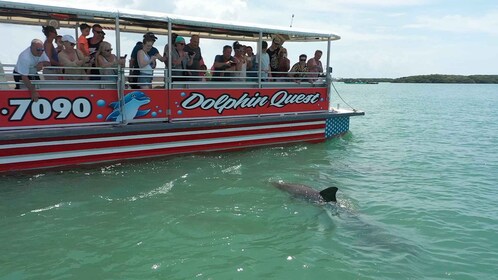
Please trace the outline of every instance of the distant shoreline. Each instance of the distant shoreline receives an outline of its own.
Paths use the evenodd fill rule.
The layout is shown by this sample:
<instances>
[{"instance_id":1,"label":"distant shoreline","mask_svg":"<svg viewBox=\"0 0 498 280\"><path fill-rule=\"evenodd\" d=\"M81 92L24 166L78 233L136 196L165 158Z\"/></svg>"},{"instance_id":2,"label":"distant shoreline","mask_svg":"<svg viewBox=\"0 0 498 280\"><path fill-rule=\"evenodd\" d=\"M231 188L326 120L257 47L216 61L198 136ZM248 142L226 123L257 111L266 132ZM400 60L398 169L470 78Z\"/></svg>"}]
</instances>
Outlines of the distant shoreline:
<instances>
[{"instance_id":1,"label":"distant shoreline","mask_svg":"<svg viewBox=\"0 0 498 280\"><path fill-rule=\"evenodd\" d=\"M420 75L395 78L340 78L335 81L356 84L373 84L381 82L396 83L439 83L478 84L498 84L498 75L454 75L434 74L429 75Z\"/></svg>"}]
</instances>

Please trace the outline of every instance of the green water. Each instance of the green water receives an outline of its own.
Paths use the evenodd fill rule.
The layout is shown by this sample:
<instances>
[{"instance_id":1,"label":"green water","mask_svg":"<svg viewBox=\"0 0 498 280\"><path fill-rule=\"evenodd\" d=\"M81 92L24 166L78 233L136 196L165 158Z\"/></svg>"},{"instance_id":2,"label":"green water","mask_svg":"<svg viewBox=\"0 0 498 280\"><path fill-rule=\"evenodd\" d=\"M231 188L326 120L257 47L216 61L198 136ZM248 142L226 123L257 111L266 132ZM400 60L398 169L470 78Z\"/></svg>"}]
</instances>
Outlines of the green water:
<instances>
[{"instance_id":1,"label":"green water","mask_svg":"<svg viewBox=\"0 0 498 280\"><path fill-rule=\"evenodd\" d=\"M351 119L351 134L319 144L304 144L222 153L203 154L145 161L125 162L66 171L49 171L0 177L0 279L497 279L498 245L498 109L498 85L424 85L402 84L354 85L336 84L345 101L367 112L366 116ZM317 189L338 186L339 207L321 207L296 199L272 187L269 182L277 180L307 184Z\"/></svg>"}]
</instances>

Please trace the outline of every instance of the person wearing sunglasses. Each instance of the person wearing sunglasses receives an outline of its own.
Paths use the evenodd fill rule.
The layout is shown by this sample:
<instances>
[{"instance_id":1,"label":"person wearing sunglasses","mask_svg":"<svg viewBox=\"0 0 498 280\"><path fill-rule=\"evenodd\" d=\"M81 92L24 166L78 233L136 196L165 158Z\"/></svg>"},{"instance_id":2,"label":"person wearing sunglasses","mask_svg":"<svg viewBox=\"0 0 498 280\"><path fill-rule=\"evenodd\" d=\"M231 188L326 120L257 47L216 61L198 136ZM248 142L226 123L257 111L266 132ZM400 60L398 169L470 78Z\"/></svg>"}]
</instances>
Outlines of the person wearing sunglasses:
<instances>
[{"instance_id":1,"label":"person wearing sunglasses","mask_svg":"<svg viewBox=\"0 0 498 280\"><path fill-rule=\"evenodd\" d=\"M112 53L112 46L108 41L103 41L100 45L97 51L96 56L96 66L104 69L99 69L101 76L101 80L106 80L117 81L117 75L118 73L117 68L120 64L122 68L125 66L125 58L121 59L118 59L117 56Z\"/></svg>"},{"instance_id":2,"label":"person wearing sunglasses","mask_svg":"<svg viewBox=\"0 0 498 280\"><path fill-rule=\"evenodd\" d=\"M88 38L88 44L90 56L90 62L92 67L96 67L95 56L97 51L102 41L104 40L105 34L101 25L97 24L93 24L92 29L93 37ZM90 76L90 80L100 80L100 76L94 76L99 74L100 73L98 69L92 69L88 72L93 76Z\"/></svg>"},{"instance_id":3,"label":"person wearing sunglasses","mask_svg":"<svg viewBox=\"0 0 498 280\"><path fill-rule=\"evenodd\" d=\"M55 27L51 26L43 26L42 29L43 34L47 37L44 43L45 54L49 57L50 61L50 67L58 67L56 68L43 68L44 80L58 80L62 71L60 69L56 69L62 66L59 60L58 52L54 46L54 41L58 35Z\"/></svg>"},{"instance_id":4,"label":"person wearing sunglasses","mask_svg":"<svg viewBox=\"0 0 498 280\"><path fill-rule=\"evenodd\" d=\"M31 41L31 45L20 54L13 72L16 85L16 89L20 89L20 84L21 80L25 86L30 92L31 98L34 102L38 102L39 94L34 86L31 82L31 80L40 80L38 75L38 71L40 71L46 66L50 66L50 60L46 54L44 50L43 42L39 39L35 39Z\"/></svg>"},{"instance_id":5,"label":"person wearing sunglasses","mask_svg":"<svg viewBox=\"0 0 498 280\"><path fill-rule=\"evenodd\" d=\"M291 69L289 73L289 77L299 78L293 80L299 84L308 73L309 71L307 65L307 55L302 53L299 57L299 62L295 63Z\"/></svg>"},{"instance_id":6,"label":"person wearing sunglasses","mask_svg":"<svg viewBox=\"0 0 498 280\"><path fill-rule=\"evenodd\" d=\"M172 81L184 81L188 79L184 77L178 77L181 76L188 76L187 66L192 66L195 55L196 57L196 52L189 53L185 51L185 40L182 36L178 36L175 40L174 48L173 48L171 53L172 71Z\"/></svg>"},{"instance_id":7,"label":"person wearing sunglasses","mask_svg":"<svg viewBox=\"0 0 498 280\"><path fill-rule=\"evenodd\" d=\"M283 45L285 41L282 35L277 34L272 38L272 43L266 52L267 52L270 58L270 68L273 76L278 76L278 74L276 75L272 73L274 72L278 72L279 70L279 54L283 47L281 46Z\"/></svg>"},{"instance_id":8,"label":"person wearing sunglasses","mask_svg":"<svg viewBox=\"0 0 498 280\"><path fill-rule=\"evenodd\" d=\"M64 49L59 54L59 58L62 65L70 68L64 69L64 80L87 80L86 71L83 69L74 69L80 67L89 67L89 57L85 56L79 49L75 49L76 41L71 35L65 35L61 38Z\"/></svg>"}]
</instances>

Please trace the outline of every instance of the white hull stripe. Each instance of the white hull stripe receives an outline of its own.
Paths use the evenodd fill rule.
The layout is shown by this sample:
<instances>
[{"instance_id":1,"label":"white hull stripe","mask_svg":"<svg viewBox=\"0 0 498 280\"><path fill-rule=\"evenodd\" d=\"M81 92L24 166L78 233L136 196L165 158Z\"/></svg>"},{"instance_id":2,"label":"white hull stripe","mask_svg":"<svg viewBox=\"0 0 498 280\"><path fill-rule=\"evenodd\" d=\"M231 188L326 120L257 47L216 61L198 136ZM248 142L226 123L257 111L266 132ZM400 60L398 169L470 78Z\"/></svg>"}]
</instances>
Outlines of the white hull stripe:
<instances>
[{"instance_id":1,"label":"white hull stripe","mask_svg":"<svg viewBox=\"0 0 498 280\"><path fill-rule=\"evenodd\" d=\"M36 142L13 144L0 145L0 149L22 148L33 147L48 146L61 145L74 144L87 143L104 142L124 140L143 139L171 136L178 136L193 135L213 133L244 131L279 128L286 127L295 127L325 124L325 120L321 121L279 124L271 125L267 125L244 127L213 129L178 132L172 132L149 134L142 134L123 136L115 136L96 138L91 138L67 140L63 140Z\"/></svg>"},{"instance_id":2,"label":"white hull stripe","mask_svg":"<svg viewBox=\"0 0 498 280\"><path fill-rule=\"evenodd\" d=\"M227 137L201 140L183 141L179 141L164 143L151 144L136 146L113 147L98 149L79 150L73 151L59 152L39 154L31 154L19 156L9 156L0 158L0 164L7 164L23 162L39 161L57 159L77 157L130 152L143 151L159 149L192 146L237 142L246 141L270 139L284 137L292 137L316 134L324 134L323 129L317 129L313 130L306 130L286 132L272 133L243 136Z\"/></svg>"}]
</instances>

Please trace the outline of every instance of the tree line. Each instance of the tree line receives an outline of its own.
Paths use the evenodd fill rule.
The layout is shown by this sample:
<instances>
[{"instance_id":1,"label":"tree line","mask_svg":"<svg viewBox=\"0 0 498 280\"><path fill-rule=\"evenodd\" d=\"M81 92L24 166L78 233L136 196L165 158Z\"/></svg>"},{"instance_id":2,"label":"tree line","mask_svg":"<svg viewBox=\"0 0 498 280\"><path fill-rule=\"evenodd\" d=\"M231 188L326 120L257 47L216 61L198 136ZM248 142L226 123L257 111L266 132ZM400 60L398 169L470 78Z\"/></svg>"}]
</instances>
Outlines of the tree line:
<instances>
[{"instance_id":1,"label":"tree line","mask_svg":"<svg viewBox=\"0 0 498 280\"><path fill-rule=\"evenodd\" d=\"M339 82L354 83L383 82L400 83L454 83L477 84L498 84L498 75L454 75L434 74L429 75L421 75L402 77L393 79L387 78L344 78L338 79Z\"/></svg>"}]
</instances>

